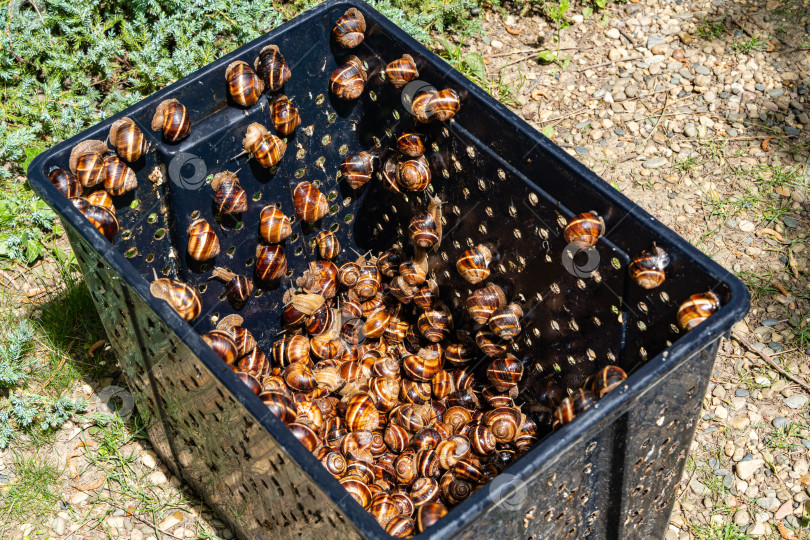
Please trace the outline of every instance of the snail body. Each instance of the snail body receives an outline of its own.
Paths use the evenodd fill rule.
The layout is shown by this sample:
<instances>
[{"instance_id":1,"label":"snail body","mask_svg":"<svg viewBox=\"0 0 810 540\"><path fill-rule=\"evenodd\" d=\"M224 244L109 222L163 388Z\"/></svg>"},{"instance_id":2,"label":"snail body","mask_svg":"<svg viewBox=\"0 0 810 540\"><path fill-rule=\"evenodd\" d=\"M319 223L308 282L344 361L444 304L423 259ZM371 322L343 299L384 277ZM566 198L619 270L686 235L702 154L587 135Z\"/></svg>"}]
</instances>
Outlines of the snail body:
<instances>
[{"instance_id":1,"label":"snail body","mask_svg":"<svg viewBox=\"0 0 810 540\"><path fill-rule=\"evenodd\" d=\"M225 73L225 77L229 94L235 103L243 107L250 107L256 103L264 89L264 83L245 61L237 60L228 65Z\"/></svg>"},{"instance_id":2,"label":"snail body","mask_svg":"<svg viewBox=\"0 0 810 540\"><path fill-rule=\"evenodd\" d=\"M254 62L254 68L264 84L269 91L278 92L283 86L291 77L291 71L286 61L276 45L267 45L260 51L259 55Z\"/></svg>"},{"instance_id":3,"label":"snail body","mask_svg":"<svg viewBox=\"0 0 810 540\"><path fill-rule=\"evenodd\" d=\"M350 56L345 63L337 68L332 74L330 78L330 90L337 98L345 100L353 100L359 97L363 92L367 78L366 71L360 59L355 56Z\"/></svg>"},{"instance_id":4,"label":"snail body","mask_svg":"<svg viewBox=\"0 0 810 540\"><path fill-rule=\"evenodd\" d=\"M190 224L186 231L189 236L187 249L189 256L196 261L204 261L212 258L219 254L220 250L220 244L215 232L209 223L203 218L199 218Z\"/></svg>"},{"instance_id":5,"label":"snail body","mask_svg":"<svg viewBox=\"0 0 810 540\"><path fill-rule=\"evenodd\" d=\"M131 118L125 117L114 122L110 129L109 140L120 157L126 161L131 163L137 161L146 152L148 146L144 134Z\"/></svg>"},{"instance_id":6,"label":"snail body","mask_svg":"<svg viewBox=\"0 0 810 540\"><path fill-rule=\"evenodd\" d=\"M172 98L163 101L158 106L152 120L151 125L152 130L157 131L162 131L163 137L167 142L176 142L186 137L190 130L190 120L187 109L176 99Z\"/></svg>"}]
</instances>

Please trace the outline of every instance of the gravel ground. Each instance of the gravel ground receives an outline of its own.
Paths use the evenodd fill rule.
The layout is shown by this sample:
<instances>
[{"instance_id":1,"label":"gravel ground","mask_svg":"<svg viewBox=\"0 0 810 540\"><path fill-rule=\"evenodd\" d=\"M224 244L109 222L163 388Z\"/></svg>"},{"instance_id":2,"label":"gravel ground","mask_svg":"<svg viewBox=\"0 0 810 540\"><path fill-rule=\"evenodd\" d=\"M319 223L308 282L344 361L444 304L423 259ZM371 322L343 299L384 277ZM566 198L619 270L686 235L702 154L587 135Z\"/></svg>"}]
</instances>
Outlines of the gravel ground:
<instances>
[{"instance_id":1,"label":"gravel ground","mask_svg":"<svg viewBox=\"0 0 810 540\"><path fill-rule=\"evenodd\" d=\"M804 47L810 16L801 4L774 0L768 2L684 0L667 2L631 0L585 19L580 13L568 14L571 27L561 30L560 53L571 60L565 67L536 63L539 49L557 50L552 23L542 17L487 13L484 36L465 42L461 49L483 55L488 80L497 81L514 110L539 129L553 127L555 142L666 224L748 283L754 297L750 314L734 329L749 345L735 339L722 344L666 539L800 538L806 502L810 493L808 394L796 381L810 380L808 261L805 240L809 231L806 126L810 126L810 56ZM62 503L51 523L26 524L16 531L17 537L88 538L195 538L232 537L228 530L159 463L145 441L126 440L118 460L98 460L99 446L112 436L110 427L91 436L88 448L81 445L88 427L69 424L62 430L50 458L68 474ZM88 381L75 391L100 405L94 392L118 381L115 372L102 381ZM150 496L161 501L150 511L129 508L124 501ZM0 453L0 474L13 478L10 452ZM764 363L758 349L791 375L786 378ZM108 480L100 490L87 489L104 474Z\"/></svg>"}]
</instances>

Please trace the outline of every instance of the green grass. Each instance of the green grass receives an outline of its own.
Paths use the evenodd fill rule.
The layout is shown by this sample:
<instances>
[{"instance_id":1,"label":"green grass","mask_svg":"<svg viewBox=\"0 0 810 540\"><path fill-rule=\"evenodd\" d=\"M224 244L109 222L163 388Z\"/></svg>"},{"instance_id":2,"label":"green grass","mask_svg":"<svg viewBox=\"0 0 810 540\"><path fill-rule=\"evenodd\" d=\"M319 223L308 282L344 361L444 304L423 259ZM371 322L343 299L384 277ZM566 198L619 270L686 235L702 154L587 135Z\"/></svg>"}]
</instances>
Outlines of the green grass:
<instances>
[{"instance_id":1,"label":"green grass","mask_svg":"<svg viewBox=\"0 0 810 540\"><path fill-rule=\"evenodd\" d=\"M704 19L698 24L696 34L700 38L708 39L720 37L726 30L725 21L725 17L717 21L711 21L707 19Z\"/></svg>"},{"instance_id":2,"label":"green grass","mask_svg":"<svg viewBox=\"0 0 810 540\"><path fill-rule=\"evenodd\" d=\"M35 455L24 456L19 454L14 454L12 458L11 469L15 476L7 491L0 490L0 514L6 523L10 518L31 523L37 523L52 512L60 497L62 480L61 471L53 465L41 461L39 457Z\"/></svg>"},{"instance_id":3,"label":"green grass","mask_svg":"<svg viewBox=\"0 0 810 540\"><path fill-rule=\"evenodd\" d=\"M753 36L746 40L745 39L736 41L732 44L732 48L736 51L743 54L747 54L752 50L757 50L761 48L765 43L765 41L759 38Z\"/></svg>"},{"instance_id":4,"label":"green grass","mask_svg":"<svg viewBox=\"0 0 810 540\"><path fill-rule=\"evenodd\" d=\"M773 449L778 449L790 451L801 449L803 446L800 441L801 438L805 438L801 433L810 429L810 425L792 422L783 428L775 429L769 433L765 441L767 446Z\"/></svg>"},{"instance_id":5,"label":"green grass","mask_svg":"<svg viewBox=\"0 0 810 540\"><path fill-rule=\"evenodd\" d=\"M700 526L695 527L695 532L699 540L745 540L752 537L739 529L736 525L728 523L719 524L713 523L712 525Z\"/></svg>"}]
</instances>

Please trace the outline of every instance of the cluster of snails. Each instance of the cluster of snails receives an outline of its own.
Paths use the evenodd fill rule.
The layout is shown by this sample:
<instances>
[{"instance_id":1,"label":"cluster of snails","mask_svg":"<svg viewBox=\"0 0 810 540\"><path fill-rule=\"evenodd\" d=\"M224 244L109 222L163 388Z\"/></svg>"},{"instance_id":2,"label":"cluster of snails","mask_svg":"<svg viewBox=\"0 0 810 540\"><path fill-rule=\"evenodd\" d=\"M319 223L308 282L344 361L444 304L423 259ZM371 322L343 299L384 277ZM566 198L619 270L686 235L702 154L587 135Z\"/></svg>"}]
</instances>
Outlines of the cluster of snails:
<instances>
[{"instance_id":1,"label":"cluster of snails","mask_svg":"<svg viewBox=\"0 0 810 540\"><path fill-rule=\"evenodd\" d=\"M563 399L553 412L553 427L556 429L568 423L590 407L609 392L621 384L628 377L623 369L614 365L609 365L587 379L582 387Z\"/></svg>"}]
</instances>

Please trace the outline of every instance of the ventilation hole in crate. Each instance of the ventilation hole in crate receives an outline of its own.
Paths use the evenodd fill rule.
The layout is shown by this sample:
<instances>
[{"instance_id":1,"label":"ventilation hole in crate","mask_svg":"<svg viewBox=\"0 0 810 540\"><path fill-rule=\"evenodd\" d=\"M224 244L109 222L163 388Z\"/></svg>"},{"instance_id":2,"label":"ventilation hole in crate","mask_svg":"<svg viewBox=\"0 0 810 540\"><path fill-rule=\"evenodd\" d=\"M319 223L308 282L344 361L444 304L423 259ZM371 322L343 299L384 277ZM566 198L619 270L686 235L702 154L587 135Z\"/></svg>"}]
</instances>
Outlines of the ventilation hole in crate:
<instances>
[{"instance_id":1,"label":"ventilation hole in crate","mask_svg":"<svg viewBox=\"0 0 810 540\"><path fill-rule=\"evenodd\" d=\"M516 239L521 239L522 235L521 231L519 229L515 228L513 231L513 235L514 235Z\"/></svg>"},{"instance_id":2,"label":"ventilation hole in crate","mask_svg":"<svg viewBox=\"0 0 810 540\"><path fill-rule=\"evenodd\" d=\"M347 214L344 218L344 222L347 224L349 224L353 221L354 217L353 214Z\"/></svg>"},{"instance_id":3,"label":"ventilation hole in crate","mask_svg":"<svg viewBox=\"0 0 810 540\"><path fill-rule=\"evenodd\" d=\"M138 251L136 247L130 247L125 253L125 257L130 258L131 258L135 257L138 253Z\"/></svg>"},{"instance_id":4,"label":"ventilation hole in crate","mask_svg":"<svg viewBox=\"0 0 810 540\"><path fill-rule=\"evenodd\" d=\"M158 240L162 239L166 232L165 228L160 228L154 233L154 237L157 241Z\"/></svg>"},{"instance_id":5,"label":"ventilation hole in crate","mask_svg":"<svg viewBox=\"0 0 810 540\"><path fill-rule=\"evenodd\" d=\"M611 265L617 270L621 268L621 262L615 257L611 259Z\"/></svg>"},{"instance_id":6,"label":"ventilation hole in crate","mask_svg":"<svg viewBox=\"0 0 810 540\"><path fill-rule=\"evenodd\" d=\"M167 265L167 266L164 267L161 272L164 276L168 276L171 272L171 267Z\"/></svg>"},{"instance_id":7,"label":"ventilation hole in crate","mask_svg":"<svg viewBox=\"0 0 810 540\"><path fill-rule=\"evenodd\" d=\"M153 224L157 219L157 215L156 213L152 213L147 217L147 221L149 224Z\"/></svg>"},{"instance_id":8,"label":"ventilation hole in crate","mask_svg":"<svg viewBox=\"0 0 810 540\"><path fill-rule=\"evenodd\" d=\"M564 510L558 514L555 519L556 522L560 522L565 516L565 512Z\"/></svg>"},{"instance_id":9,"label":"ventilation hole in crate","mask_svg":"<svg viewBox=\"0 0 810 540\"><path fill-rule=\"evenodd\" d=\"M553 517L553 510L549 510L544 516L543 518L546 522L550 522Z\"/></svg>"},{"instance_id":10,"label":"ventilation hole in crate","mask_svg":"<svg viewBox=\"0 0 810 540\"><path fill-rule=\"evenodd\" d=\"M640 331L646 331L647 327L645 323L643 321L639 321L638 320L637 325Z\"/></svg>"},{"instance_id":11,"label":"ventilation hole in crate","mask_svg":"<svg viewBox=\"0 0 810 540\"><path fill-rule=\"evenodd\" d=\"M305 167L297 170L296 171L294 174L295 178L299 178L299 179L303 177L305 173L306 168Z\"/></svg>"}]
</instances>

